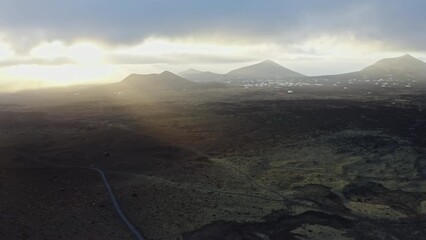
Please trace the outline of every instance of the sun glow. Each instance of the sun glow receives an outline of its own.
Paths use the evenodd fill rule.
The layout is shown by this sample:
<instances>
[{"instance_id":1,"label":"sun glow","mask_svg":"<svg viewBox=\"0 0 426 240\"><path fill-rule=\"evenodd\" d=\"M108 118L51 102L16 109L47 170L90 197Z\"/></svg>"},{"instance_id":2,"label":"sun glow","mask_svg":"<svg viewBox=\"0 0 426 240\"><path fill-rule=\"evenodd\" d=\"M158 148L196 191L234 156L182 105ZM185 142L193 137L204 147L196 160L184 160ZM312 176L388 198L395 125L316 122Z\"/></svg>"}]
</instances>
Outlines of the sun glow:
<instances>
[{"instance_id":1,"label":"sun glow","mask_svg":"<svg viewBox=\"0 0 426 240\"><path fill-rule=\"evenodd\" d=\"M75 84L92 83L110 80L116 74L115 67L108 65L96 65L98 66L91 65L85 66L68 64L68 65L47 66L33 65L21 65L9 67L0 71L0 74L8 76L8 79L17 81L28 80L48 83L53 86L62 86Z\"/></svg>"},{"instance_id":2,"label":"sun glow","mask_svg":"<svg viewBox=\"0 0 426 240\"><path fill-rule=\"evenodd\" d=\"M77 63L86 65L97 64L103 63L105 52L100 46L93 43L78 43L80 44L73 45L67 48L66 51L66 56L76 61Z\"/></svg>"},{"instance_id":3,"label":"sun glow","mask_svg":"<svg viewBox=\"0 0 426 240\"><path fill-rule=\"evenodd\" d=\"M44 59L48 59L50 60L62 57L65 57L66 46L61 42L59 41L55 41L51 42L45 42L34 48L29 52L32 57Z\"/></svg>"},{"instance_id":4,"label":"sun glow","mask_svg":"<svg viewBox=\"0 0 426 240\"><path fill-rule=\"evenodd\" d=\"M6 65L0 69L0 82L2 86L6 85L13 86L12 90L25 88L27 83L27 87L34 86L64 86L68 85L114 81L118 79L122 76L116 66L109 64L104 60L107 50L99 45L91 42L83 42L67 45L64 42L56 40L57 41L45 42L33 48L26 54L16 56L11 48L6 44L0 43L0 63L9 60L17 63L12 65ZM9 89L1 89L6 91Z\"/></svg>"},{"instance_id":5,"label":"sun glow","mask_svg":"<svg viewBox=\"0 0 426 240\"><path fill-rule=\"evenodd\" d=\"M0 42L0 61L5 60L14 56L14 52L8 44Z\"/></svg>"},{"instance_id":6,"label":"sun glow","mask_svg":"<svg viewBox=\"0 0 426 240\"><path fill-rule=\"evenodd\" d=\"M52 60L60 58L65 58L70 60L78 64L85 65L90 65L103 63L106 52L103 48L98 45L94 43L87 42L83 42L67 46L60 41L55 41L51 42L45 42L34 48L30 51L30 55L36 58Z\"/></svg>"}]
</instances>

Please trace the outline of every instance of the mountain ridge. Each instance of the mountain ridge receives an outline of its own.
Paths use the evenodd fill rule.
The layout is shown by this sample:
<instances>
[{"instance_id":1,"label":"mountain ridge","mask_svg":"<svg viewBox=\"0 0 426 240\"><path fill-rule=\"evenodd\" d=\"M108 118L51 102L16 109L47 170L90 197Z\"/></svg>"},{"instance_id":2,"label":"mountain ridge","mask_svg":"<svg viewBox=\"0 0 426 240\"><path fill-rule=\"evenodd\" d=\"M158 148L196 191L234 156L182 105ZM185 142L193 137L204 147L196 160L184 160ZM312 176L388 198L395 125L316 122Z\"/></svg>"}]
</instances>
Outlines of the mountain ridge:
<instances>
[{"instance_id":1,"label":"mountain ridge","mask_svg":"<svg viewBox=\"0 0 426 240\"><path fill-rule=\"evenodd\" d=\"M361 69L361 70L353 72L338 74L333 74L317 76L312 76L308 78L331 79L335 80L362 79L366 80L371 79L385 79L391 77L395 79L406 80L412 79L419 80L426 80L426 63L419 59L414 57L409 54L405 54L398 57L389 58L385 58L381 59L370 65Z\"/></svg>"},{"instance_id":2,"label":"mountain ridge","mask_svg":"<svg viewBox=\"0 0 426 240\"><path fill-rule=\"evenodd\" d=\"M305 77L305 75L286 68L279 64L269 59L268 59L261 62L254 64L238 68L230 71L224 74L220 74L208 71L202 71L192 68L185 71L179 73L180 76L192 81L202 82L215 81L231 81L229 82L244 80L283 80L287 79Z\"/></svg>"},{"instance_id":3,"label":"mountain ridge","mask_svg":"<svg viewBox=\"0 0 426 240\"><path fill-rule=\"evenodd\" d=\"M191 81L200 82L209 82L220 81L222 80L224 75L222 74L216 73L209 71L202 71L195 69L191 68L187 70L179 73L177 74L180 76Z\"/></svg>"},{"instance_id":4,"label":"mountain ridge","mask_svg":"<svg viewBox=\"0 0 426 240\"><path fill-rule=\"evenodd\" d=\"M386 58L382 59L371 65L361 70L361 72L368 73L378 74L379 72L392 75L397 75L410 74L416 76L426 76L426 63L414 57L409 54L404 55L399 57L391 58Z\"/></svg>"},{"instance_id":5,"label":"mountain ridge","mask_svg":"<svg viewBox=\"0 0 426 240\"><path fill-rule=\"evenodd\" d=\"M266 80L270 79L281 80L292 78L306 77L305 75L286 68L279 64L271 60L268 59L261 62L251 65L232 70L225 75L225 79L230 80L234 79L243 80Z\"/></svg>"}]
</instances>

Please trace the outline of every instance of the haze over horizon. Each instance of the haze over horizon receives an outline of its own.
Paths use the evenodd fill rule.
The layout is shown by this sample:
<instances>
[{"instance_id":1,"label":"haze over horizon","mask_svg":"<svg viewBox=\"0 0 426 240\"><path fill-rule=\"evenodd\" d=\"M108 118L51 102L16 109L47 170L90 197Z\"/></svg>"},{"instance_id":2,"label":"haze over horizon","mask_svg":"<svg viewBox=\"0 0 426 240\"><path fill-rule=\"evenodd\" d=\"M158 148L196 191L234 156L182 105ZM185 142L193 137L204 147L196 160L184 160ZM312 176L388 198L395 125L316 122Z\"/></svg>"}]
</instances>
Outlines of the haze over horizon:
<instances>
[{"instance_id":1,"label":"haze over horizon","mask_svg":"<svg viewBox=\"0 0 426 240\"><path fill-rule=\"evenodd\" d=\"M208 1L204 0L176 1L121 1L79 0L64 2L49 0L32 1L16 0L2 0L0 4L0 83L2 90L13 90L34 87L118 81L131 73L153 73L169 70L177 73L192 68L221 73L269 59L293 70L308 75L325 75L357 71L372 64L382 58L395 57L408 53L422 60L426 60L426 17L423 12L426 2L418 0L408 1L385 0L365 1L323 1L307 2L283 1Z\"/></svg>"}]
</instances>

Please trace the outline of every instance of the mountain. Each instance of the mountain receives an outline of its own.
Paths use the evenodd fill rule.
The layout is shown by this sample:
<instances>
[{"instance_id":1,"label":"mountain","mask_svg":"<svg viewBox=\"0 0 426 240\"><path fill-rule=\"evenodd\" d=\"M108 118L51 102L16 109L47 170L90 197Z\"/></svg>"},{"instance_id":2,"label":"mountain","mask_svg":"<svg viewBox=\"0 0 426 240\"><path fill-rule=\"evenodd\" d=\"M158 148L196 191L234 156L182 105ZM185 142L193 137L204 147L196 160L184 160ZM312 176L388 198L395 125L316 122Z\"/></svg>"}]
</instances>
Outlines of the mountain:
<instances>
[{"instance_id":1,"label":"mountain","mask_svg":"<svg viewBox=\"0 0 426 240\"><path fill-rule=\"evenodd\" d=\"M426 63L416 58L415 58L408 54L407 54L400 57L383 59L370 66L367 67L360 71L361 74L367 75L373 77L390 76L390 75L398 77L411 78L419 78L426 77Z\"/></svg>"},{"instance_id":2,"label":"mountain","mask_svg":"<svg viewBox=\"0 0 426 240\"><path fill-rule=\"evenodd\" d=\"M195 85L195 83L181 77L175 74L168 71L165 71L159 74L132 74L122 80L119 84L139 89L150 90L179 90L188 88Z\"/></svg>"},{"instance_id":3,"label":"mountain","mask_svg":"<svg viewBox=\"0 0 426 240\"><path fill-rule=\"evenodd\" d=\"M282 66L277 63L270 60L265 60L265 61L252 65L233 70L225 74L220 74L207 71L200 71L192 68L182 72L178 74L188 80L198 82L202 82L221 81L219 82L228 81L251 80L283 80L287 79L304 77L304 75L293 71Z\"/></svg>"},{"instance_id":4,"label":"mountain","mask_svg":"<svg viewBox=\"0 0 426 240\"><path fill-rule=\"evenodd\" d=\"M267 60L262 62L252 65L233 70L226 74L224 78L228 80L267 80L271 79L280 80L294 78L305 77L301 74L286 68L271 60Z\"/></svg>"},{"instance_id":5,"label":"mountain","mask_svg":"<svg viewBox=\"0 0 426 240\"><path fill-rule=\"evenodd\" d=\"M178 73L178 75L183 77L185 78L186 76L190 76L190 75L202 73L204 71L202 71L192 68L189 69L185 71L181 71L183 72Z\"/></svg>"},{"instance_id":6,"label":"mountain","mask_svg":"<svg viewBox=\"0 0 426 240\"><path fill-rule=\"evenodd\" d=\"M203 82L220 81L223 77L223 75L221 74L215 73L208 71L201 71L194 69L191 68L178 74L180 76L186 79L197 82Z\"/></svg>"},{"instance_id":7,"label":"mountain","mask_svg":"<svg viewBox=\"0 0 426 240\"><path fill-rule=\"evenodd\" d=\"M224 88L227 86L223 83L201 83L190 81L177 75L169 71L165 71L159 74L132 74L127 77L121 81L116 83L110 84L105 85L100 87L100 91L112 93L131 93L136 94L144 92L145 93L151 93L163 91L181 91L188 90L205 89Z\"/></svg>"},{"instance_id":8,"label":"mountain","mask_svg":"<svg viewBox=\"0 0 426 240\"><path fill-rule=\"evenodd\" d=\"M361 70L360 71L342 74L314 77L310 77L312 78L327 79L336 81L340 80L359 79L357 80L365 79L363 80L372 79L370 80L379 79L388 79L390 76L392 79L405 80L412 79L421 80L426 80L426 63L408 54L402 56L394 58L388 58L382 59L375 63Z\"/></svg>"}]
</instances>

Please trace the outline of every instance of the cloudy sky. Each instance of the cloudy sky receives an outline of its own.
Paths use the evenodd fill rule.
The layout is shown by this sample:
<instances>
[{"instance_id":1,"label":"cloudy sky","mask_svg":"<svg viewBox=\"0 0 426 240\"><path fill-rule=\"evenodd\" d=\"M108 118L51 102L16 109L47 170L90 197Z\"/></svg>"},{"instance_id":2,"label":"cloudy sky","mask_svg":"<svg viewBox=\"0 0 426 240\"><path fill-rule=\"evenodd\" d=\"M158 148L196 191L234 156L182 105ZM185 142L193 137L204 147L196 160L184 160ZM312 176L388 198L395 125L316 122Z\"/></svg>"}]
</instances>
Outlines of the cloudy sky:
<instances>
[{"instance_id":1,"label":"cloudy sky","mask_svg":"<svg viewBox=\"0 0 426 240\"><path fill-rule=\"evenodd\" d=\"M0 0L0 87L12 89L50 85L61 85L117 81L131 73L149 73L167 70L178 72L191 67L223 73L233 69L267 59L273 60L296 71L309 75L333 74L358 70L384 57L394 57L407 53L426 61L426 0L346 0L313 0L309 1L263 0L128 0Z\"/></svg>"}]
</instances>

